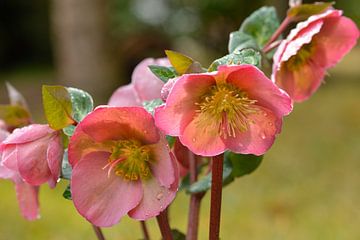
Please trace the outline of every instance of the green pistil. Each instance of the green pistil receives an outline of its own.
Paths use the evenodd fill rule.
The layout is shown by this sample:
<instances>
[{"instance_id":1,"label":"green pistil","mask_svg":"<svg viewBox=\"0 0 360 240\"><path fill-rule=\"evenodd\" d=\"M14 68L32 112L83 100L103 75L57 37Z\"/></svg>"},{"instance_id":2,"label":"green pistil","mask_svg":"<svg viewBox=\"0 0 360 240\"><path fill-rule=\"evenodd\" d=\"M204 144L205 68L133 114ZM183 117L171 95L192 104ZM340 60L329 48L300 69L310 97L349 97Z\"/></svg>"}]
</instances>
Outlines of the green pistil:
<instances>
[{"instance_id":1,"label":"green pistil","mask_svg":"<svg viewBox=\"0 0 360 240\"><path fill-rule=\"evenodd\" d=\"M288 69L293 71L297 70L301 67L306 63L307 63L313 54L314 48L312 42L311 43L303 45L297 53L293 56L289 58L289 60L284 63Z\"/></svg>"}]
</instances>

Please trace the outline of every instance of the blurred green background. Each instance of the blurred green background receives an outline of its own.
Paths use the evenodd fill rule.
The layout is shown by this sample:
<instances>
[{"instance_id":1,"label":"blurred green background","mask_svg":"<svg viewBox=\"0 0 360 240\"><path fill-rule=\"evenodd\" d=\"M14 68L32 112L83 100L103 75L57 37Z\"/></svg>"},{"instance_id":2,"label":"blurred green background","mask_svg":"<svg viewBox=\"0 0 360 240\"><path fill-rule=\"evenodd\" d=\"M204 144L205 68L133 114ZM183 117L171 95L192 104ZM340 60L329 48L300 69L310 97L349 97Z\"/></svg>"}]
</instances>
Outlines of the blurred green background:
<instances>
[{"instance_id":1,"label":"blurred green background","mask_svg":"<svg viewBox=\"0 0 360 240\"><path fill-rule=\"evenodd\" d=\"M108 1L92 0L36 0L30 1L9 0L0 2L0 103L7 103L4 81L9 81L25 95L36 120L43 122L41 102L41 85L58 83L80 87L94 95L98 103L105 103L114 88L130 81L132 69L142 58L163 56L163 49L172 49L184 52L206 65L216 58L226 54L228 34L238 28L242 20L253 11L264 4L276 5L280 17L285 15L287 1L247 1L229 0L225 1L205 0L200 1L180 0L112 0ZM250 176L239 179L224 189L221 230L221 238L227 240L249 239L294 240L324 239L331 240L360 240L360 109L360 88L359 75L360 48L355 48L343 61L330 71L325 83L309 101L296 105L292 114L285 119L283 131L257 171ZM67 183L62 181L54 191L45 186L41 188L40 200L42 218L34 222L27 222L20 216L13 186L10 181L0 180L0 240L25 239L96 239L90 225L76 211L71 202L62 198L62 193ZM117 226L103 230L108 239L132 240L141 238L140 224L126 217ZM180 192L170 210L171 225L183 231L186 227L188 196ZM336 6L359 25L359 2L355 0L337 2ZM207 239L208 226L209 194L203 201L201 212L200 234L199 239ZM79 47L66 50L68 44L86 46L92 38L99 40L93 52L107 52L94 62L86 64L90 58L87 49ZM160 239L155 220L149 220L149 228L153 239ZM96 30L85 27L94 23L95 18L99 19ZM93 32L105 35L101 41ZM110 70L97 73L99 69ZM104 11L98 15L93 14Z\"/></svg>"}]
</instances>

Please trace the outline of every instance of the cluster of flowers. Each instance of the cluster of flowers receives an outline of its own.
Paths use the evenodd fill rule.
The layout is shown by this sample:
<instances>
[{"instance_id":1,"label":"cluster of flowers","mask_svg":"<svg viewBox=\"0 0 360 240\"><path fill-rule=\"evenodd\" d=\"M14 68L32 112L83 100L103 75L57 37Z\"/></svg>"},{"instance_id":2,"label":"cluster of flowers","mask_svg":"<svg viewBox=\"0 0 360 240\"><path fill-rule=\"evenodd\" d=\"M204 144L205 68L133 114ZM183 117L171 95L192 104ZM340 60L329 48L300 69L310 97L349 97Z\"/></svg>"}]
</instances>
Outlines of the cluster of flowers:
<instances>
[{"instance_id":1,"label":"cluster of flowers","mask_svg":"<svg viewBox=\"0 0 360 240\"><path fill-rule=\"evenodd\" d=\"M273 144L276 136L281 130L283 118L292 111L294 101L299 102L306 100L318 89L327 69L339 61L356 43L359 33L355 24L338 10L329 9L324 12L299 23L280 44L273 58L274 62L271 80L258 68L250 64L218 66L217 71L201 73L186 73L165 84L148 69L148 65L172 66L168 59L145 59L134 70L131 83L116 90L106 106L99 106L77 124L68 146L68 159L72 167L71 186L72 199L78 212L94 225L101 226L110 226L117 223L126 214L137 220L144 220L156 216L170 204L176 195L180 177L186 174L188 164L180 156L185 150L201 156L216 156L227 151L242 154L263 155ZM33 124L12 131L1 121L0 126L0 177L14 181L21 211L25 218L31 220L39 217L38 187L45 183L54 188L61 174L61 164L64 152L61 130L53 130L49 125ZM153 115L142 107L143 102L158 98L165 102L156 108ZM170 150L165 135L169 135L177 138L175 147Z\"/></svg>"}]
</instances>

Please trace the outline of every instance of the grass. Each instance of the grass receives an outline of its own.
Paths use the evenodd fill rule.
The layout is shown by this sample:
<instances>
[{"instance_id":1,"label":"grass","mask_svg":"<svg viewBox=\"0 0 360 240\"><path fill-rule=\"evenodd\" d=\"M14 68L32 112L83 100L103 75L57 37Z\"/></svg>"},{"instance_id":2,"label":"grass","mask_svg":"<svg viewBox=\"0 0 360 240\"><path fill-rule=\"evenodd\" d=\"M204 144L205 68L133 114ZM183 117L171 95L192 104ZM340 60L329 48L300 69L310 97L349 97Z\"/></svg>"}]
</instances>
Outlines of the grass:
<instances>
[{"instance_id":1,"label":"grass","mask_svg":"<svg viewBox=\"0 0 360 240\"><path fill-rule=\"evenodd\" d=\"M221 230L221 238L227 240L249 239L254 240L310 240L314 239L339 240L353 240L360 239L360 209L358 205L360 201L360 116L359 105L360 101L358 73L344 77L342 70L352 62L343 62L333 73L331 80L325 85L307 102L295 105L294 112L285 119L283 131L272 148L266 155L263 163L257 171L251 175L239 179L224 189ZM62 192L66 186L66 182L61 182L55 190L51 190L46 186L42 186L40 198L42 219L34 222L28 222L22 219L19 213L12 182L0 181L1 202L0 207L0 240L17 239L27 240L96 239L90 226L76 211L71 202L62 198ZM119 224L109 229L103 229L108 239L132 240L141 238L139 223L126 217ZM184 193L179 193L171 209L171 225L183 231L186 227L188 198ZM204 199L201 211L200 239L207 239L209 212L209 194ZM149 220L149 227L153 239L160 239L159 233L155 220ZM352 59L354 55L346 59Z\"/></svg>"}]
</instances>

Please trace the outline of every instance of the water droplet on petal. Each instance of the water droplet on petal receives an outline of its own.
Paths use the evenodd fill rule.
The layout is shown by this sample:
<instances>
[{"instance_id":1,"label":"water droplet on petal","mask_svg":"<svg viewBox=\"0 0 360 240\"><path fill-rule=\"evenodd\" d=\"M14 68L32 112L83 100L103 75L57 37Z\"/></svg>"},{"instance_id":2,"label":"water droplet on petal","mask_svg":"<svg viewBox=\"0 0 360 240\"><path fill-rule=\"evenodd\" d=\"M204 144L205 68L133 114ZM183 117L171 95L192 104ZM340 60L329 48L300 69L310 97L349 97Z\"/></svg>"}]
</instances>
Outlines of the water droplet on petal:
<instances>
[{"instance_id":1,"label":"water droplet on petal","mask_svg":"<svg viewBox=\"0 0 360 240\"><path fill-rule=\"evenodd\" d=\"M272 122L268 122L269 127L270 126L273 126L273 123Z\"/></svg>"},{"instance_id":2,"label":"water droplet on petal","mask_svg":"<svg viewBox=\"0 0 360 240\"><path fill-rule=\"evenodd\" d=\"M196 142L196 138L193 138L192 141L195 142Z\"/></svg>"},{"instance_id":3,"label":"water droplet on petal","mask_svg":"<svg viewBox=\"0 0 360 240\"><path fill-rule=\"evenodd\" d=\"M241 143L237 144L240 146L238 147L243 147L243 144Z\"/></svg>"},{"instance_id":4,"label":"water droplet on petal","mask_svg":"<svg viewBox=\"0 0 360 240\"><path fill-rule=\"evenodd\" d=\"M260 136L262 139L266 139L266 136L264 132L263 131L260 135Z\"/></svg>"},{"instance_id":5,"label":"water droplet on petal","mask_svg":"<svg viewBox=\"0 0 360 240\"><path fill-rule=\"evenodd\" d=\"M162 204L161 206L160 204L160 210L164 209L163 208Z\"/></svg>"},{"instance_id":6,"label":"water droplet on petal","mask_svg":"<svg viewBox=\"0 0 360 240\"><path fill-rule=\"evenodd\" d=\"M146 134L149 132L146 130L144 130L143 133Z\"/></svg>"},{"instance_id":7,"label":"water droplet on petal","mask_svg":"<svg viewBox=\"0 0 360 240\"><path fill-rule=\"evenodd\" d=\"M265 112L263 112L263 116L266 117L268 114Z\"/></svg>"},{"instance_id":8,"label":"water droplet on petal","mask_svg":"<svg viewBox=\"0 0 360 240\"><path fill-rule=\"evenodd\" d=\"M156 197L158 199L156 200L161 200L162 196L163 198L163 193L161 192L159 193L158 193Z\"/></svg>"}]
</instances>

